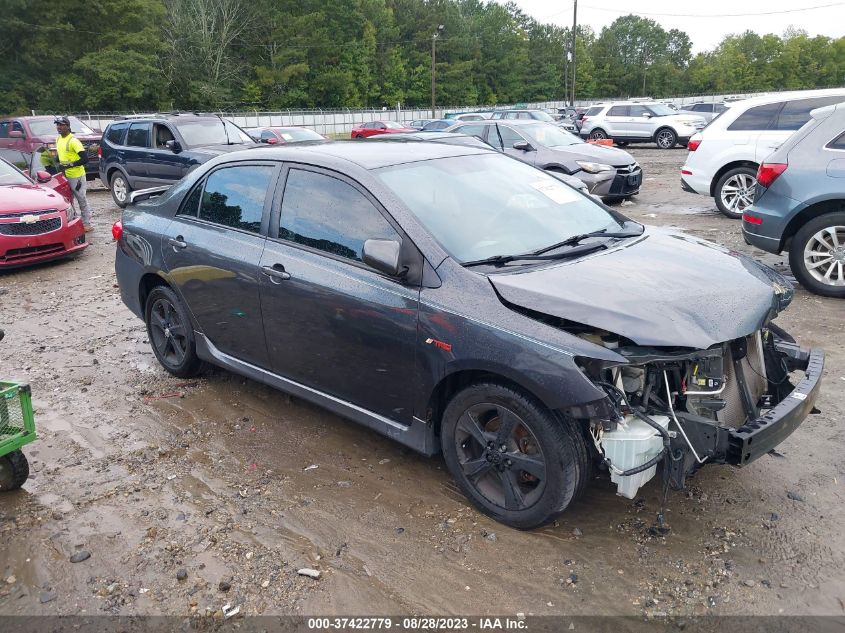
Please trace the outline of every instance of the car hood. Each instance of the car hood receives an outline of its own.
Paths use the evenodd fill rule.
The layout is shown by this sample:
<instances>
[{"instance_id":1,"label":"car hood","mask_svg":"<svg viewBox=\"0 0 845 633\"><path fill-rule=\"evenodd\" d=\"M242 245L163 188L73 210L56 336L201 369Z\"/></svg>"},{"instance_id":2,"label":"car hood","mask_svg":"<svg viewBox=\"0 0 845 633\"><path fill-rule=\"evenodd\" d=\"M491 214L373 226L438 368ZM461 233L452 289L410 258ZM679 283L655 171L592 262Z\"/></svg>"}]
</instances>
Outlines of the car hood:
<instances>
[{"instance_id":1,"label":"car hood","mask_svg":"<svg viewBox=\"0 0 845 633\"><path fill-rule=\"evenodd\" d=\"M489 275L489 280L504 301L516 306L622 335L640 345L705 349L713 345L751 334L791 301L793 290L791 284L775 271L740 254L692 237L648 227L642 236L625 240L610 249L545 268Z\"/></svg>"},{"instance_id":2,"label":"car hood","mask_svg":"<svg viewBox=\"0 0 845 633\"><path fill-rule=\"evenodd\" d=\"M19 213L29 211L49 209L63 209L67 207L67 202L61 195L51 189L35 184L21 184L0 186L0 216L12 213Z\"/></svg>"},{"instance_id":3,"label":"car hood","mask_svg":"<svg viewBox=\"0 0 845 633\"><path fill-rule=\"evenodd\" d=\"M594 144L584 143L578 143L569 146L555 147L546 147L546 151L565 154L569 160L583 160L602 163L617 166L627 166L637 161L627 152L621 149Z\"/></svg>"}]
</instances>

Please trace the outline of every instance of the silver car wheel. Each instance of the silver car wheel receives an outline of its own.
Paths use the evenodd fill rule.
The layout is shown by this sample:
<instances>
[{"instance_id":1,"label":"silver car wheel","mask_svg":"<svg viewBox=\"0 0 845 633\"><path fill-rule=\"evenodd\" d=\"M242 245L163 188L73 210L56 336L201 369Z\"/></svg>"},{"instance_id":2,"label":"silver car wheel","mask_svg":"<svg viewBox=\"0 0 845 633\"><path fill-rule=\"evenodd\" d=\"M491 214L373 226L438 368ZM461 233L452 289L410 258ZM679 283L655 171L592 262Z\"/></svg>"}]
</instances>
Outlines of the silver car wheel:
<instances>
[{"instance_id":1,"label":"silver car wheel","mask_svg":"<svg viewBox=\"0 0 845 633\"><path fill-rule=\"evenodd\" d=\"M808 273L815 279L823 284L833 286L845 286L845 226L831 226L823 229L814 234L806 244L804 250L804 265Z\"/></svg>"},{"instance_id":2,"label":"silver car wheel","mask_svg":"<svg viewBox=\"0 0 845 633\"><path fill-rule=\"evenodd\" d=\"M127 201L128 189L127 185L125 181L122 176L118 176L114 178L112 185L114 196L118 201L123 202Z\"/></svg>"},{"instance_id":3,"label":"silver car wheel","mask_svg":"<svg viewBox=\"0 0 845 633\"><path fill-rule=\"evenodd\" d=\"M605 139L608 137L607 136L603 131L599 129L600 130L595 130L590 133L590 138L593 140L598 140Z\"/></svg>"},{"instance_id":4,"label":"silver car wheel","mask_svg":"<svg viewBox=\"0 0 845 633\"><path fill-rule=\"evenodd\" d=\"M664 130L659 132L657 136L657 143L660 147L664 149L672 147L676 142L674 133L669 130Z\"/></svg>"},{"instance_id":5,"label":"silver car wheel","mask_svg":"<svg viewBox=\"0 0 845 633\"><path fill-rule=\"evenodd\" d=\"M730 177L723 185L720 194L723 205L731 211L740 214L748 207L752 205L754 199L756 183L756 178L747 174L738 173Z\"/></svg>"}]
</instances>

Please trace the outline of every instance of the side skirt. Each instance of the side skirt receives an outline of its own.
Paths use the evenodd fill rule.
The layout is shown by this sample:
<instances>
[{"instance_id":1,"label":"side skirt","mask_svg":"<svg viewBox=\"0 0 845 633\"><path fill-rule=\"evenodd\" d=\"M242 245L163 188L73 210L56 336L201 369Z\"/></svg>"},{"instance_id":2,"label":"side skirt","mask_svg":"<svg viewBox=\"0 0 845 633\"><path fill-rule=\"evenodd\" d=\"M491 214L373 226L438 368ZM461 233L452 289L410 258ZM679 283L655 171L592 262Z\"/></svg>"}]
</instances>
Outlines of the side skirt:
<instances>
[{"instance_id":1,"label":"side skirt","mask_svg":"<svg viewBox=\"0 0 845 633\"><path fill-rule=\"evenodd\" d=\"M340 416L358 423L425 455L430 456L440 452L439 440L434 436L433 425L414 417L411 425L405 425L346 401L235 358L218 350L202 333L195 331L196 353L203 360L265 384L322 407Z\"/></svg>"}]
</instances>

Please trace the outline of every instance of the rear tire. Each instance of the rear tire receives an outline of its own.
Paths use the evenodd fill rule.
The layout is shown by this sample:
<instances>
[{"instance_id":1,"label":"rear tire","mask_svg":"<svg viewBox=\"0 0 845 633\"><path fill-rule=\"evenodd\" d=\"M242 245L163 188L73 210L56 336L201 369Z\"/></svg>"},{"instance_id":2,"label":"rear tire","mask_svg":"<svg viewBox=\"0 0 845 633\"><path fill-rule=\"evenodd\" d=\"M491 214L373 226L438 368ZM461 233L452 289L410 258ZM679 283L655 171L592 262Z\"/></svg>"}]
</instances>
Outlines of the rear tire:
<instances>
[{"instance_id":1,"label":"rear tire","mask_svg":"<svg viewBox=\"0 0 845 633\"><path fill-rule=\"evenodd\" d=\"M121 208L125 208L129 202L129 197L132 190L125 175L121 171L116 171L112 176L110 180L109 186L114 202Z\"/></svg>"},{"instance_id":2,"label":"rear tire","mask_svg":"<svg viewBox=\"0 0 845 633\"><path fill-rule=\"evenodd\" d=\"M806 223L796 232L790 247L789 258L792 271L803 287L816 295L838 298L845 298L845 210L820 216Z\"/></svg>"},{"instance_id":3,"label":"rear tire","mask_svg":"<svg viewBox=\"0 0 845 633\"><path fill-rule=\"evenodd\" d=\"M602 128L597 128L592 130L589 134L589 138L592 140L601 140L609 138L607 134Z\"/></svg>"},{"instance_id":4,"label":"rear tire","mask_svg":"<svg viewBox=\"0 0 845 633\"><path fill-rule=\"evenodd\" d=\"M741 166L728 171L720 177L715 186L715 202L720 212L732 219L741 219L744 210L752 205L755 193L756 183L756 170L746 166Z\"/></svg>"},{"instance_id":5,"label":"rear tire","mask_svg":"<svg viewBox=\"0 0 845 633\"><path fill-rule=\"evenodd\" d=\"M150 344L157 359L168 372L178 377L187 378L197 375L202 367L202 362L197 355L193 328L186 309L174 291L167 286L157 286L150 292L145 305L145 320Z\"/></svg>"},{"instance_id":6,"label":"rear tire","mask_svg":"<svg viewBox=\"0 0 845 633\"><path fill-rule=\"evenodd\" d=\"M0 492L8 491L20 488L28 478L29 474L29 467L27 459L21 450L17 450L0 457Z\"/></svg>"},{"instance_id":7,"label":"rear tire","mask_svg":"<svg viewBox=\"0 0 845 633\"><path fill-rule=\"evenodd\" d=\"M675 147L677 143L677 134L671 128L661 128L655 135L655 142L659 149L667 150Z\"/></svg>"},{"instance_id":8,"label":"rear tire","mask_svg":"<svg viewBox=\"0 0 845 633\"><path fill-rule=\"evenodd\" d=\"M441 430L441 444L446 464L462 491L479 510L506 525L519 529L532 529L548 523L565 510L584 489L589 470L587 449L575 423L559 419L533 398L508 386L489 382L469 386L455 395L444 412Z\"/></svg>"}]
</instances>

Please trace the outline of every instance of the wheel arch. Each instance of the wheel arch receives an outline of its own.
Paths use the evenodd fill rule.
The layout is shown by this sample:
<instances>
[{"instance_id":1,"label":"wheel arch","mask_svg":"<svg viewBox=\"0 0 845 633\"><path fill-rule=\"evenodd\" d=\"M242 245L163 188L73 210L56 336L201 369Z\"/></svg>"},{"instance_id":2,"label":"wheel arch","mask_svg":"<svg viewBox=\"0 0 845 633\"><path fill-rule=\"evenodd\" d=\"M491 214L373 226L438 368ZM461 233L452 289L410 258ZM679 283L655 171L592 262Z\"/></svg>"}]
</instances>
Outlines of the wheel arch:
<instances>
[{"instance_id":1,"label":"wheel arch","mask_svg":"<svg viewBox=\"0 0 845 633\"><path fill-rule=\"evenodd\" d=\"M159 274L154 272L145 272L139 281L138 295L141 309L143 312L145 309L147 298L154 288L161 286L165 286L175 291L169 282Z\"/></svg>"},{"instance_id":2,"label":"wheel arch","mask_svg":"<svg viewBox=\"0 0 845 633\"><path fill-rule=\"evenodd\" d=\"M818 201L804 208L792 218L788 222L782 233L778 251L789 250L793 238L803 225L816 218L829 213L845 211L845 199L837 198Z\"/></svg>"},{"instance_id":3,"label":"wheel arch","mask_svg":"<svg viewBox=\"0 0 845 633\"><path fill-rule=\"evenodd\" d=\"M668 124L664 124L655 130L652 136L652 141L656 142L657 136L661 131L665 130L669 130L675 135L676 139L679 137L678 133L672 126Z\"/></svg>"},{"instance_id":4,"label":"wheel arch","mask_svg":"<svg viewBox=\"0 0 845 633\"><path fill-rule=\"evenodd\" d=\"M716 193L715 191L716 185L722 176L730 170L740 167L747 167L754 170L758 170L759 164L753 161L745 160L737 160L726 164L719 169L714 175L710 184L710 196L714 198Z\"/></svg>"},{"instance_id":5,"label":"wheel arch","mask_svg":"<svg viewBox=\"0 0 845 633\"><path fill-rule=\"evenodd\" d=\"M127 180L127 184L129 181L129 177L125 170L120 165L115 164L108 166L106 173L108 183L105 183L110 189L111 185L111 181L115 173L116 172L120 172Z\"/></svg>"},{"instance_id":6,"label":"wheel arch","mask_svg":"<svg viewBox=\"0 0 845 633\"><path fill-rule=\"evenodd\" d=\"M496 383L518 391L535 400L550 411L554 411L544 400L531 385L513 378L493 369L460 369L445 376L437 383L429 396L427 414L432 423L434 435L439 438L443 414L450 400L461 390L471 385L486 382Z\"/></svg>"}]
</instances>

